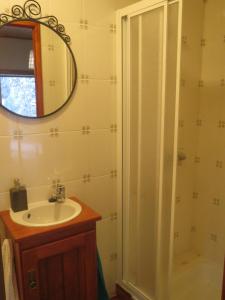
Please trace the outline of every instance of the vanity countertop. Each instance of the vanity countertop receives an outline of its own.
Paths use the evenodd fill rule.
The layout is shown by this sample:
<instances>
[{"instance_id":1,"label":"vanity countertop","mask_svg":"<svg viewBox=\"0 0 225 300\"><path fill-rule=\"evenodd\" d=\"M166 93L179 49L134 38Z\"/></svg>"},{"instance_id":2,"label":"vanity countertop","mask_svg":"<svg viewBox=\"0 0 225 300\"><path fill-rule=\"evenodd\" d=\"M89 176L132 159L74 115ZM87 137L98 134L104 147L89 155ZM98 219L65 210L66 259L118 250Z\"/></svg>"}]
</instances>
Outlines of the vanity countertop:
<instances>
[{"instance_id":1,"label":"vanity countertop","mask_svg":"<svg viewBox=\"0 0 225 300\"><path fill-rule=\"evenodd\" d=\"M53 242L67 237L72 235L81 233L81 232L95 229L96 225L96 221L101 219L100 215L75 197L68 197L77 202L81 205L82 209L81 213L75 218L67 222L57 225L48 226L44 227L31 227L20 225L12 221L8 210L0 212L0 216L5 226L7 237L13 239L15 243L19 243L22 249L28 249L32 247L41 245L47 242Z\"/></svg>"}]
</instances>

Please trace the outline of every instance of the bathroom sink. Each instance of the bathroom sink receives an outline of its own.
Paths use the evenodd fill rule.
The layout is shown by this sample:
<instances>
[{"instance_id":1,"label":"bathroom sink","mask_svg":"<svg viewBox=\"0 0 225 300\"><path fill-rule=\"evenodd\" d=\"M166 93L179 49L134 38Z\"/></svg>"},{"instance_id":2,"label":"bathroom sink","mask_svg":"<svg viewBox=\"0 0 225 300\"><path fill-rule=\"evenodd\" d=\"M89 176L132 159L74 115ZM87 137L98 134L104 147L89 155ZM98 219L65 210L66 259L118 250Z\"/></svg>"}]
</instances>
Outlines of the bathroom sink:
<instances>
[{"instance_id":1,"label":"bathroom sink","mask_svg":"<svg viewBox=\"0 0 225 300\"><path fill-rule=\"evenodd\" d=\"M60 203L56 202L50 203L46 200L47 201L36 202L29 205L28 210L23 211L19 212L14 212L10 209L10 214L11 218L14 222L22 225L34 227L38 227L54 225L60 224L71 220L76 217L80 214L82 209L80 204L72 200L67 198L64 202Z\"/></svg>"}]
</instances>

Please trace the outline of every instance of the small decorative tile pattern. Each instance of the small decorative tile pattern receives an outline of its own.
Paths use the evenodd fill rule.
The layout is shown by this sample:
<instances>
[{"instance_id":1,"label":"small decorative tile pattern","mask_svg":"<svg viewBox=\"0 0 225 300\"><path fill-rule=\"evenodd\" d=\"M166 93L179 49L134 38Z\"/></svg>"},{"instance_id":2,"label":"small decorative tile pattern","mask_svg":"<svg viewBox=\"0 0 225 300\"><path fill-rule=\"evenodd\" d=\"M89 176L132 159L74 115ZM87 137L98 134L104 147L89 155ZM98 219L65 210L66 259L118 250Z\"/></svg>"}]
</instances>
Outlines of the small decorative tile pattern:
<instances>
[{"instance_id":1,"label":"small decorative tile pattern","mask_svg":"<svg viewBox=\"0 0 225 300\"><path fill-rule=\"evenodd\" d=\"M219 120L218 123L218 128L225 128L225 121Z\"/></svg>"},{"instance_id":2,"label":"small decorative tile pattern","mask_svg":"<svg viewBox=\"0 0 225 300\"><path fill-rule=\"evenodd\" d=\"M54 80L49 80L49 86L51 87L55 87L56 85L56 81Z\"/></svg>"},{"instance_id":3,"label":"small decorative tile pattern","mask_svg":"<svg viewBox=\"0 0 225 300\"><path fill-rule=\"evenodd\" d=\"M82 129L82 133L83 135L87 135L90 134L90 126L86 125L88 126L83 126Z\"/></svg>"},{"instance_id":4,"label":"small decorative tile pattern","mask_svg":"<svg viewBox=\"0 0 225 300\"><path fill-rule=\"evenodd\" d=\"M177 239L179 239L180 235L179 232L175 232L174 234L174 238Z\"/></svg>"},{"instance_id":5,"label":"small decorative tile pattern","mask_svg":"<svg viewBox=\"0 0 225 300\"><path fill-rule=\"evenodd\" d=\"M216 162L216 167L219 168L223 168L223 162L224 161L218 160Z\"/></svg>"},{"instance_id":6,"label":"small decorative tile pattern","mask_svg":"<svg viewBox=\"0 0 225 300\"><path fill-rule=\"evenodd\" d=\"M86 20L83 19L80 19L80 28L86 30L88 30L88 26L89 28L88 24L88 20L84 19Z\"/></svg>"},{"instance_id":7,"label":"small decorative tile pattern","mask_svg":"<svg viewBox=\"0 0 225 300\"><path fill-rule=\"evenodd\" d=\"M22 139L23 137L23 131L20 129L16 129L15 131L14 129L13 135L14 139Z\"/></svg>"},{"instance_id":8,"label":"small decorative tile pattern","mask_svg":"<svg viewBox=\"0 0 225 300\"><path fill-rule=\"evenodd\" d=\"M211 233L210 236L210 240L214 242L217 242L218 239L217 234L213 233Z\"/></svg>"},{"instance_id":9,"label":"small decorative tile pattern","mask_svg":"<svg viewBox=\"0 0 225 300\"><path fill-rule=\"evenodd\" d=\"M117 124L113 124L110 126L110 130L112 133L116 133L117 131Z\"/></svg>"},{"instance_id":10,"label":"small decorative tile pattern","mask_svg":"<svg viewBox=\"0 0 225 300\"><path fill-rule=\"evenodd\" d=\"M199 127L203 126L202 125L202 120L198 119L196 121L196 125Z\"/></svg>"},{"instance_id":11,"label":"small decorative tile pattern","mask_svg":"<svg viewBox=\"0 0 225 300\"><path fill-rule=\"evenodd\" d=\"M216 198L213 198L212 203L212 204L216 206L220 206L220 199Z\"/></svg>"},{"instance_id":12,"label":"small decorative tile pattern","mask_svg":"<svg viewBox=\"0 0 225 300\"><path fill-rule=\"evenodd\" d=\"M50 128L49 130L51 138L52 137L58 137L59 133L59 129L57 128Z\"/></svg>"},{"instance_id":13,"label":"small decorative tile pattern","mask_svg":"<svg viewBox=\"0 0 225 300\"><path fill-rule=\"evenodd\" d=\"M116 212L111 214L110 215L110 220L113 221L117 220L117 213Z\"/></svg>"},{"instance_id":14,"label":"small decorative tile pattern","mask_svg":"<svg viewBox=\"0 0 225 300\"><path fill-rule=\"evenodd\" d=\"M117 82L117 77L115 76L111 76L110 79L111 84L116 84Z\"/></svg>"},{"instance_id":15,"label":"small decorative tile pattern","mask_svg":"<svg viewBox=\"0 0 225 300\"><path fill-rule=\"evenodd\" d=\"M195 164L196 163L200 163L200 157L199 156L195 156L194 159Z\"/></svg>"},{"instance_id":16,"label":"small decorative tile pattern","mask_svg":"<svg viewBox=\"0 0 225 300\"><path fill-rule=\"evenodd\" d=\"M83 83L84 85L84 83L88 84L89 82L89 75L85 74L81 74L81 83Z\"/></svg>"},{"instance_id":17,"label":"small decorative tile pattern","mask_svg":"<svg viewBox=\"0 0 225 300\"><path fill-rule=\"evenodd\" d=\"M199 193L197 192L193 192L192 197L194 199L198 199L199 197Z\"/></svg>"},{"instance_id":18,"label":"small decorative tile pattern","mask_svg":"<svg viewBox=\"0 0 225 300\"><path fill-rule=\"evenodd\" d=\"M116 33L116 25L114 24L110 24L110 32L115 33Z\"/></svg>"},{"instance_id":19,"label":"small decorative tile pattern","mask_svg":"<svg viewBox=\"0 0 225 300\"><path fill-rule=\"evenodd\" d=\"M182 36L182 44L185 45L187 44L187 40L188 40L187 36Z\"/></svg>"},{"instance_id":20,"label":"small decorative tile pattern","mask_svg":"<svg viewBox=\"0 0 225 300\"><path fill-rule=\"evenodd\" d=\"M206 46L206 39L202 38L204 39L201 39L201 44L200 42L201 46L202 47Z\"/></svg>"},{"instance_id":21,"label":"small decorative tile pattern","mask_svg":"<svg viewBox=\"0 0 225 300\"><path fill-rule=\"evenodd\" d=\"M90 174L86 174L84 175L83 176L83 183L90 183L91 179L91 175Z\"/></svg>"},{"instance_id":22,"label":"small decorative tile pattern","mask_svg":"<svg viewBox=\"0 0 225 300\"><path fill-rule=\"evenodd\" d=\"M111 170L110 173L110 177L112 178L116 178L117 176L117 170Z\"/></svg>"},{"instance_id":23,"label":"small decorative tile pattern","mask_svg":"<svg viewBox=\"0 0 225 300\"><path fill-rule=\"evenodd\" d=\"M204 81L203 80L199 80L198 85L198 87L201 87L199 88L204 87Z\"/></svg>"},{"instance_id":24,"label":"small decorative tile pattern","mask_svg":"<svg viewBox=\"0 0 225 300\"><path fill-rule=\"evenodd\" d=\"M54 51L55 47L53 44L49 44L48 47L49 52L50 51Z\"/></svg>"},{"instance_id":25,"label":"small decorative tile pattern","mask_svg":"<svg viewBox=\"0 0 225 300\"><path fill-rule=\"evenodd\" d=\"M176 196L176 204L182 203L181 202L181 197L180 196Z\"/></svg>"}]
</instances>

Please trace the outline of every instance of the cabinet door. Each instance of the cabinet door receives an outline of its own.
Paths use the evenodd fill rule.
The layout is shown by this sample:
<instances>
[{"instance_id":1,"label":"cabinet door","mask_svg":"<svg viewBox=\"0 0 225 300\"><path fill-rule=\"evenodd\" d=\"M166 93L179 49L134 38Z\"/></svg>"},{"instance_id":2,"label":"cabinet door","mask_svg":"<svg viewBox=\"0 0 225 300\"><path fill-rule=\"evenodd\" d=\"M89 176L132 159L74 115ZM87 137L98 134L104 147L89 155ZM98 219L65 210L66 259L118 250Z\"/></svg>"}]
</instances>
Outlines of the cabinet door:
<instances>
[{"instance_id":1,"label":"cabinet door","mask_svg":"<svg viewBox=\"0 0 225 300\"><path fill-rule=\"evenodd\" d=\"M91 300L97 300L97 281L96 242L95 231L91 231L89 232L71 237L22 252L23 278L24 296L24 300Z\"/></svg>"},{"instance_id":2,"label":"cabinet door","mask_svg":"<svg viewBox=\"0 0 225 300\"><path fill-rule=\"evenodd\" d=\"M222 300L225 300L225 260L224 262L224 268L223 281L223 287L222 296Z\"/></svg>"}]
</instances>

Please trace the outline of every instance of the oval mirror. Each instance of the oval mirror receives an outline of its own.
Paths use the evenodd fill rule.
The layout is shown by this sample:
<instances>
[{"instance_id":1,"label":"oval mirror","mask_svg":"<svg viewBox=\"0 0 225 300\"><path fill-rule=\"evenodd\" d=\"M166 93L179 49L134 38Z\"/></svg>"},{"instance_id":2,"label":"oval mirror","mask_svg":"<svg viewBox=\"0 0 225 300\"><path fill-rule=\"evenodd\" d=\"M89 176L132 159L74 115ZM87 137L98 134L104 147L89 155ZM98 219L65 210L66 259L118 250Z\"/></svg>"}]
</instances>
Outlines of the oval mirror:
<instances>
[{"instance_id":1,"label":"oval mirror","mask_svg":"<svg viewBox=\"0 0 225 300\"><path fill-rule=\"evenodd\" d=\"M7 23L0 27L0 105L5 109L17 115L29 118L39 118L48 116L57 111L65 105L70 98L74 90L77 78L76 64L73 53L67 43L60 34L47 25L38 21L37 20L16 20Z\"/></svg>"}]
</instances>

